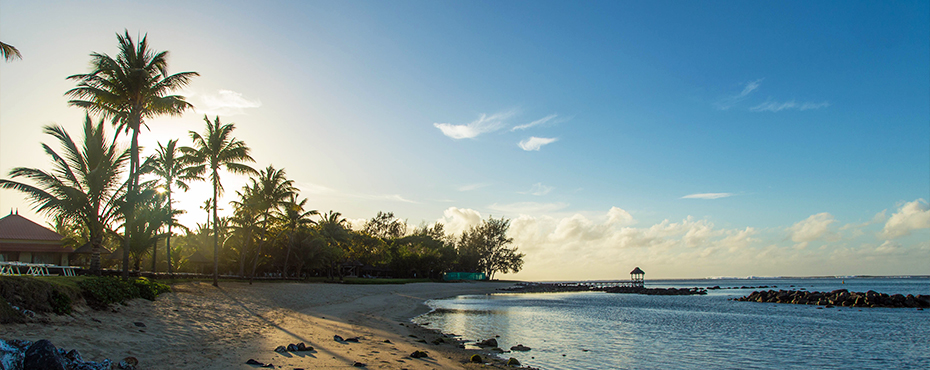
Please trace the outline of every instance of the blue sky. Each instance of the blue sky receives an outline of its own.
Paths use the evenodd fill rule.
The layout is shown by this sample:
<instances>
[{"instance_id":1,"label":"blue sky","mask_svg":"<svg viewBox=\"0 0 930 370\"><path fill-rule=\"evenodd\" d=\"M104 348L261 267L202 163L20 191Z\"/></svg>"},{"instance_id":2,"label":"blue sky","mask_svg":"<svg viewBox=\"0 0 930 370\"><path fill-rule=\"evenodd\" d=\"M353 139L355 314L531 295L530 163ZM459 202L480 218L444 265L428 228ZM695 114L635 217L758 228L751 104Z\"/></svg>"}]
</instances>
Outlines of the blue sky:
<instances>
[{"instance_id":1,"label":"blue sky","mask_svg":"<svg viewBox=\"0 0 930 370\"><path fill-rule=\"evenodd\" d=\"M54 122L78 131L82 111L67 107L63 93L74 85L64 77L87 71L90 51L116 53L115 32L148 33L153 48L171 51L170 70L202 73L184 93L199 109L180 118L154 119L141 140L150 147L176 137L188 145L187 130L202 130L204 113L238 125L237 136L253 148L258 167L284 167L314 209L339 211L353 220L371 218L378 210L392 211L412 224L441 221L456 231L490 215L512 218L515 243L528 254L524 271L512 277L527 279L619 278L638 265L655 277L782 275L930 274L930 106L930 5L926 2L614 2L440 2L434 1L246 2L0 1L0 40L17 46L25 58L0 65L0 173L16 166L48 167L40 150L41 126ZM188 226L206 217L196 206L207 198L207 185L199 185L180 197ZM0 208L30 209L18 193L0 191ZM227 189L236 190L245 180L228 175Z\"/></svg>"}]
</instances>

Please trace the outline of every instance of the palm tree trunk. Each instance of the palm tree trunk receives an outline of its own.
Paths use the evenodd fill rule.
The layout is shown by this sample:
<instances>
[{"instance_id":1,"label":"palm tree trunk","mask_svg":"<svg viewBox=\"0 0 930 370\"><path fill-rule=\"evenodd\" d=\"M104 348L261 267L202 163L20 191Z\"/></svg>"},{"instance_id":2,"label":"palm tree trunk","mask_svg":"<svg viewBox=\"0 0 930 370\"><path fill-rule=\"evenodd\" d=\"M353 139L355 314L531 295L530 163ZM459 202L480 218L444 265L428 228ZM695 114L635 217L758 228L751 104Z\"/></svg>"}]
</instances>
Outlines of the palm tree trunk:
<instances>
[{"instance_id":1,"label":"palm tree trunk","mask_svg":"<svg viewBox=\"0 0 930 370\"><path fill-rule=\"evenodd\" d=\"M167 271L170 277L172 273L171 246L170 242L172 234L173 218L172 206L171 197L171 192L170 181L167 186L168 213L169 214L168 229L168 233L166 237L166 241L167 263L168 264Z\"/></svg>"},{"instance_id":2,"label":"palm tree trunk","mask_svg":"<svg viewBox=\"0 0 930 370\"><path fill-rule=\"evenodd\" d=\"M250 274L249 283L251 285L254 278L262 248L265 241L266 232L267 218L263 222L261 240L257 248L256 258L253 263L252 273Z\"/></svg>"},{"instance_id":3,"label":"palm tree trunk","mask_svg":"<svg viewBox=\"0 0 930 370\"><path fill-rule=\"evenodd\" d=\"M218 191L217 176L217 170L213 169L213 179L214 184L213 189L213 224L214 228L213 232L214 236L214 273L213 286L218 287L218 232L217 227L218 223L217 204L217 195Z\"/></svg>"},{"instance_id":4,"label":"palm tree trunk","mask_svg":"<svg viewBox=\"0 0 930 370\"><path fill-rule=\"evenodd\" d=\"M134 218L135 198L135 193L138 182L138 163L139 159L138 146L138 122L140 119L130 123L131 124L136 123L132 127L130 170L129 186L127 187L126 200L124 235L123 258L123 269L122 276L125 280L129 278L129 253L131 241L130 232Z\"/></svg>"},{"instance_id":5,"label":"palm tree trunk","mask_svg":"<svg viewBox=\"0 0 930 370\"><path fill-rule=\"evenodd\" d=\"M245 273L244 271L246 259L251 242L251 237L252 231L250 226L246 238L245 244L240 254L240 263L239 276L245 277Z\"/></svg>"},{"instance_id":6,"label":"palm tree trunk","mask_svg":"<svg viewBox=\"0 0 930 370\"><path fill-rule=\"evenodd\" d=\"M287 249L284 262L282 276L285 280L287 277L287 270L289 259L289 258L291 251L291 247L293 239L293 235L291 234L288 238L288 242Z\"/></svg>"}]
</instances>

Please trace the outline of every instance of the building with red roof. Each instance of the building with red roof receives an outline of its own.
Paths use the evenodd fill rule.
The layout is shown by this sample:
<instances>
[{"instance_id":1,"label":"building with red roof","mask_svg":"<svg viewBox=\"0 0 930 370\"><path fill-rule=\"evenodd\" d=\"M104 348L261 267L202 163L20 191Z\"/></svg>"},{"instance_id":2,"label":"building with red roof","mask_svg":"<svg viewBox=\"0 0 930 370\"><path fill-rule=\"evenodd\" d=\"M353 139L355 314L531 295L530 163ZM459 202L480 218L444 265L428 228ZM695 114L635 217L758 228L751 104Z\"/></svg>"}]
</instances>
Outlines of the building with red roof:
<instances>
[{"instance_id":1,"label":"building with red roof","mask_svg":"<svg viewBox=\"0 0 930 370\"><path fill-rule=\"evenodd\" d=\"M15 261L27 263L40 263L61 266L68 266L69 260L69 255L73 252L73 248L63 247L62 242L63 236L54 231L21 216L17 213L12 212L7 216L0 219L0 262L8 262Z\"/></svg>"}]
</instances>

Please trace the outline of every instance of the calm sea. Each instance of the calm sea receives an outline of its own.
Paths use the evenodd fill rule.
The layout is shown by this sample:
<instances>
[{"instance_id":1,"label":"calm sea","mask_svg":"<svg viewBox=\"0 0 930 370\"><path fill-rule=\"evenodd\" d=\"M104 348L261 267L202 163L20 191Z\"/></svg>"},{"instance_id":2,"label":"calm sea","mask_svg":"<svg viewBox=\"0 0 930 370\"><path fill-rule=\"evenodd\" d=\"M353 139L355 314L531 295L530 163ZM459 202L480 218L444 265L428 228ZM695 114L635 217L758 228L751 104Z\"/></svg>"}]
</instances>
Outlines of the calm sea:
<instances>
[{"instance_id":1,"label":"calm sea","mask_svg":"<svg viewBox=\"0 0 930 370\"><path fill-rule=\"evenodd\" d=\"M459 297L428 302L434 311L416 318L414 322L472 341L498 336L499 346L505 350L520 343L533 349L527 352L503 353L502 358L516 357L522 364L545 369L813 369L836 368L861 369L930 369L930 310L874 308L821 308L817 306L729 301L757 289L720 289L703 296L656 296L599 293L499 294ZM860 278L830 278L716 279L647 281L647 287L707 287L778 286L770 289L805 289L811 291L829 291L840 289L864 292L870 290L891 294L930 294L930 277Z\"/></svg>"}]
</instances>

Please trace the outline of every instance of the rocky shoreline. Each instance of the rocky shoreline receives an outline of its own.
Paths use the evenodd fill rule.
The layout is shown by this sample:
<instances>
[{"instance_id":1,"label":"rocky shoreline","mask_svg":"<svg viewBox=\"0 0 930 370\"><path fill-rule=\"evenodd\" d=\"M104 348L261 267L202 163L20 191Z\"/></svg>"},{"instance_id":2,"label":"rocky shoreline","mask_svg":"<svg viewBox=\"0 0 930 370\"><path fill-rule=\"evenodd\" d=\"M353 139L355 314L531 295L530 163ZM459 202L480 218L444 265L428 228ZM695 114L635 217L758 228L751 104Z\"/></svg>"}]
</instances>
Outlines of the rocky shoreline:
<instances>
[{"instance_id":1,"label":"rocky shoreline","mask_svg":"<svg viewBox=\"0 0 930 370\"><path fill-rule=\"evenodd\" d=\"M84 361L80 353L73 349L69 351L55 347L49 340L44 339L33 342L26 340L8 340L0 339L0 369L9 370L135 370L139 360L133 357L128 357L117 363L113 363L108 359L98 362Z\"/></svg>"},{"instance_id":2,"label":"rocky shoreline","mask_svg":"<svg viewBox=\"0 0 930 370\"><path fill-rule=\"evenodd\" d=\"M891 295L877 292L871 290L867 292L850 292L844 288L830 292L826 292L791 290L792 291L782 290L754 291L747 296L732 299L736 301L816 305L830 307L840 306L845 307L874 308L878 307L893 308L930 308L930 295L909 295L895 294Z\"/></svg>"},{"instance_id":3,"label":"rocky shoreline","mask_svg":"<svg viewBox=\"0 0 930 370\"><path fill-rule=\"evenodd\" d=\"M663 295L702 295L707 294L707 290L699 287L689 288L656 288L634 287L615 286L609 287L571 283L521 283L511 287L498 289L501 291L509 293L549 293L572 292L599 292L626 294Z\"/></svg>"}]
</instances>

